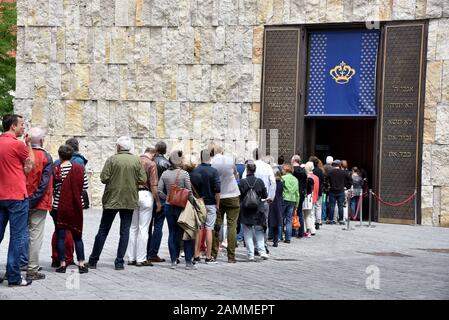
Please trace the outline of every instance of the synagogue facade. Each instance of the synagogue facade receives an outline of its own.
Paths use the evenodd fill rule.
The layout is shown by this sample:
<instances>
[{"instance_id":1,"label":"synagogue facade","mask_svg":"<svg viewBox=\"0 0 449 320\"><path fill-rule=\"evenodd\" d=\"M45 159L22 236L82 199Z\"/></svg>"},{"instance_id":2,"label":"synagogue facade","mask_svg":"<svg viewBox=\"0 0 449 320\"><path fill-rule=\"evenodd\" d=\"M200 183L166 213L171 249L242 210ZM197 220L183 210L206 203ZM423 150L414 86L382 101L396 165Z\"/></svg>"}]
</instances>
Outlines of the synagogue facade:
<instances>
[{"instance_id":1,"label":"synagogue facade","mask_svg":"<svg viewBox=\"0 0 449 320\"><path fill-rule=\"evenodd\" d=\"M16 113L24 115L31 125L38 125L48 129L46 148L57 158L57 147L72 135L80 139L80 151L89 161L91 197L94 205L100 205L103 188L99 176L105 160L115 152L115 140L121 135L131 135L136 154L160 140L166 141L169 148L181 148L186 153L196 154L212 140L222 142L227 153L247 158L260 139L259 128L266 129L266 147L275 145L278 153L286 158L297 152L305 159L314 154L348 159L350 166L363 166L367 171L371 186L378 196L390 203L398 203L416 192L416 199L400 209L377 206L373 209L376 220L386 222L449 226L449 34L449 0L63 0L18 0L17 80L14 107Z\"/></svg>"}]
</instances>

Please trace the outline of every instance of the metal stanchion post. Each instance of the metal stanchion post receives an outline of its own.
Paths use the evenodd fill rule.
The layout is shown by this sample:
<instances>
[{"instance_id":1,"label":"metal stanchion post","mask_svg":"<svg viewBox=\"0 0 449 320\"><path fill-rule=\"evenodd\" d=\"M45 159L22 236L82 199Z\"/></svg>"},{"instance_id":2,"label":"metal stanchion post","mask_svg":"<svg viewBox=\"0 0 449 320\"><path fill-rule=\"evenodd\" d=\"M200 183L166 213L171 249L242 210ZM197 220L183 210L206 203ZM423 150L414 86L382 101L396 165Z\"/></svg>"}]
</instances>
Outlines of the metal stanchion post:
<instances>
[{"instance_id":1,"label":"metal stanchion post","mask_svg":"<svg viewBox=\"0 0 449 320\"><path fill-rule=\"evenodd\" d=\"M360 192L359 203L360 203L359 214L360 219L358 220L360 221L359 225L356 225L356 227L361 227L363 224L362 220L363 208L363 193L362 191Z\"/></svg>"},{"instance_id":2,"label":"metal stanchion post","mask_svg":"<svg viewBox=\"0 0 449 320\"><path fill-rule=\"evenodd\" d=\"M369 189L369 221L367 227L376 227L371 225L371 219L372 203L372 189Z\"/></svg>"},{"instance_id":3,"label":"metal stanchion post","mask_svg":"<svg viewBox=\"0 0 449 320\"><path fill-rule=\"evenodd\" d=\"M371 217L372 201L372 191L373 190L369 189L369 212L368 210L369 216L369 221L368 228L370 225L371 221Z\"/></svg>"},{"instance_id":4,"label":"metal stanchion post","mask_svg":"<svg viewBox=\"0 0 449 320\"><path fill-rule=\"evenodd\" d=\"M347 227L342 229L343 230L349 231L354 230L354 229L350 227L350 222L349 211L349 207L350 201L349 192L346 196L346 201L348 210L347 223Z\"/></svg>"},{"instance_id":5,"label":"metal stanchion post","mask_svg":"<svg viewBox=\"0 0 449 320\"><path fill-rule=\"evenodd\" d=\"M415 225L417 225L417 191L415 188L414 195L414 211L415 221Z\"/></svg>"},{"instance_id":6,"label":"metal stanchion post","mask_svg":"<svg viewBox=\"0 0 449 320\"><path fill-rule=\"evenodd\" d=\"M356 227L360 227L363 226L363 219L362 221L363 217L362 215L363 209L363 191L364 190L360 191L360 195L359 202L360 203L359 214L360 220L359 218L360 223L357 225L356 226ZM358 204L357 205L358 207Z\"/></svg>"}]
</instances>

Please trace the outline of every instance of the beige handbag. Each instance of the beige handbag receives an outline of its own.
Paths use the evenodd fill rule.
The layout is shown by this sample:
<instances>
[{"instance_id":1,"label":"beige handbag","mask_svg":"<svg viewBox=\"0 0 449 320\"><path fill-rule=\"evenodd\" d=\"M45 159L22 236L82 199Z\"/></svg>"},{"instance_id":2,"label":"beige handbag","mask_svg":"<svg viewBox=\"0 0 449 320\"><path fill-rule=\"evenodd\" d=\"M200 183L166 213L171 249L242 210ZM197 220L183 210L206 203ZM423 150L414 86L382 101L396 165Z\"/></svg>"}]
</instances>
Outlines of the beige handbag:
<instances>
[{"instance_id":1,"label":"beige handbag","mask_svg":"<svg viewBox=\"0 0 449 320\"><path fill-rule=\"evenodd\" d=\"M206 222L207 216L207 210L205 204L203 200L199 195L193 185L192 183L191 185L194 195L194 199L196 206L194 206L194 208L197 212L199 220L200 225L202 225ZM199 210L195 209L198 208L199 208Z\"/></svg>"},{"instance_id":2,"label":"beige handbag","mask_svg":"<svg viewBox=\"0 0 449 320\"><path fill-rule=\"evenodd\" d=\"M313 206L313 200L312 202L313 196L313 191L310 195L306 195L306 196L303 203L303 210L312 210Z\"/></svg>"}]
</instances>

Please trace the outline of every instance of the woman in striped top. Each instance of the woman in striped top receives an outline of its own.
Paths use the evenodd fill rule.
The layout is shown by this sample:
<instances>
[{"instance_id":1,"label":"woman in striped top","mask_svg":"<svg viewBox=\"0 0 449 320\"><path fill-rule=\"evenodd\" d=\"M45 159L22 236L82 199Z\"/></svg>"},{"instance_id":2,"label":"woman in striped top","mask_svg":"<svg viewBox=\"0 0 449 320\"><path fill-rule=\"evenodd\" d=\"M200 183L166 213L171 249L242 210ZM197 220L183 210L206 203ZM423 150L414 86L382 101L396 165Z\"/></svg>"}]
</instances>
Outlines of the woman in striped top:
<instances>
[{"instance_id":1,"label":"woman in striped top","mask_svg":"<svg viewBox=\"0 0 449 320\"><path fill-rule=\"evenodd\" d=\"M54 211L58 209L60 193L61 188L63 180L65 179L67 175L70 171L72 167L72 163L70 161L64 165L61 163L60 167L61 169L61 181L57 182L55 180L54 187L53 199L53 203L52 207ZM86 174L84 172L83 190L87 190L88 188L88 178ZM85 204L83 197L81 195L81 201L83 208Z\"/></svg>"},{"instance_id":2,"label":"woman in striped top","mask_svg":"<svg viewBox=\"0 0 449 320\"><path fill-rule=\"evenodd\" d=\"M59 273L66 273L65 248L65 241L66 231L70 229L75 245L75 249L79 263L79 273L87 273L88 269L84 264L84 247L82 239L83 217L83 206L82 191L88 189L88 181L83 167L75 163L70 163L73 153L73 148L67 145L63 145L57 150L60 158L60 164L55 165L53 171L53 178L54 196L53 209L51 215L54 219L57 238L57 244L58 258L60 262L60 267L55 270Z\"/></svg>"},{"instance_id":3,"label":"woman in striped top","mask_svg":"<svg viewBox=\"0 0 449 320\"><path fill-rule=\"evenodd\" d=\"M191 186L189 174L184 170L181 169L182 159L182 151L176 150L170 154L169 161L171 166L168 170L164 171L160 178L158 185L158 191L161 199L168 199L171 187L176 183L179 187L188 189L190 192L189 199L194 200L191 191ZM169 230L168 244L171 261L171 269L175 269L180 252L180 242L182 241L183 229L176 223L183 209L166 201L164 208L164 210ZM195 240L183 240L187 271L196 269L192 262Z\"/></svg>"}]
</instances>

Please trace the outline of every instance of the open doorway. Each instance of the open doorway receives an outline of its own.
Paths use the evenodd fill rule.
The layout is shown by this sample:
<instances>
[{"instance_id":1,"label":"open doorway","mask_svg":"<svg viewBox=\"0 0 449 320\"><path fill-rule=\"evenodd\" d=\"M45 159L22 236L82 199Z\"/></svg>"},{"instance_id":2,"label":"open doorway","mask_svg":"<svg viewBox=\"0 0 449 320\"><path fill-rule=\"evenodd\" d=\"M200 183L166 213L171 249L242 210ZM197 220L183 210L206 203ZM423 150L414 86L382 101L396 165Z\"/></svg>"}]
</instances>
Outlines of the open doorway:
<instances>
[{"instance_id":1,"label":"open doorway","mask_svg":"<svg viewBox=\"0 0 449 320\"><path fill-rule=\"evenodd\" d=\"M375 176L375 167L376 119L357 119L313 118L309 118L305 120L306 128L306 156L316 155L324 164L327 156L331 156L335 159L343 160L347 160L349 169L355 166L365 170L369 188L373 188ZM367 205L367 201L364 201L364 213Z\"/></svg>"}]
</instances>

